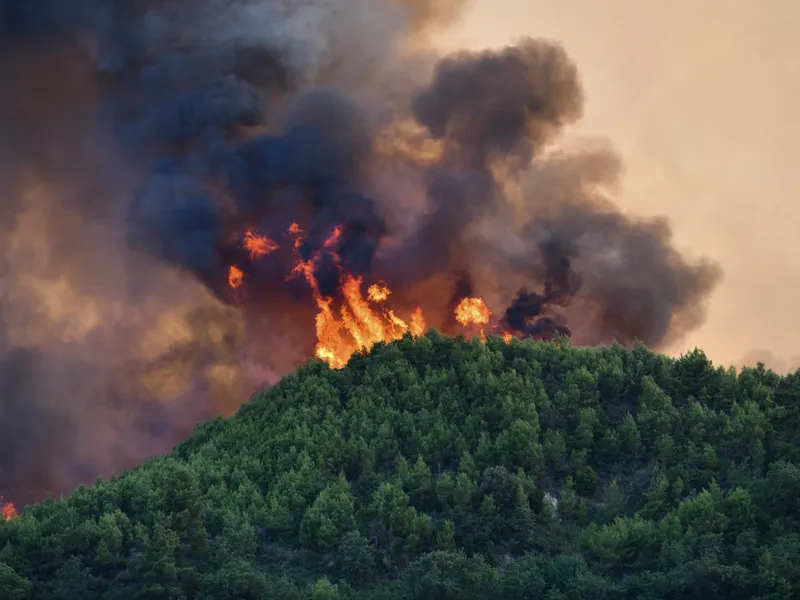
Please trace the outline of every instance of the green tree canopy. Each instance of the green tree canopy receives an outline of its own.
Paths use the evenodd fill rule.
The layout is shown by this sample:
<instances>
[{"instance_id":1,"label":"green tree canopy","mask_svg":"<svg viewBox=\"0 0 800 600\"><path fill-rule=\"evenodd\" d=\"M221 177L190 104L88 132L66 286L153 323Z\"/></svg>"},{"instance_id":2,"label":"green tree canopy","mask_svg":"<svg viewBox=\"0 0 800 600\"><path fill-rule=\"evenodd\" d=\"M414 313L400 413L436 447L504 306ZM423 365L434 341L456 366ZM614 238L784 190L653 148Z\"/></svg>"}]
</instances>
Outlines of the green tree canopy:
<instances>
[{"instance_id":1,"label":"green tree canopy","mask_svg":"<svg viewBox=\"0 0 800 600\"><path fill-rule=\"evenodd\" d=\"M0 524L0 598L12 600L176 600L246 599L325 600L615 599L782 600L800 597L800 372L781 377L760 367L738 371L713 366L699 350L674 360L639 347L573 348L567 343L451 339L432 332L416 340L406 338L353 357L341 371L314 360L244 405L234 417L206 422L170 454L59 499L27 507L19 518Z\"/></svg>"}]
</instances>

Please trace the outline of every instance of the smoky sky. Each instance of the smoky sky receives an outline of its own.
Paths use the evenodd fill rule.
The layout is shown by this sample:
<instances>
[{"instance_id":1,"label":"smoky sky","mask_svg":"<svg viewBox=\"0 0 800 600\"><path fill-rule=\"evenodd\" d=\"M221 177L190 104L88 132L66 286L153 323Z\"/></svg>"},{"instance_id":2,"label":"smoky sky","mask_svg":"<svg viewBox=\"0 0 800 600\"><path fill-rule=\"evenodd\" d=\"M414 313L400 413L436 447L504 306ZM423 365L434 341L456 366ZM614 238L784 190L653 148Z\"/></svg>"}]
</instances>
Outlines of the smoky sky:
<instances>
[{"instance_id":1,"label":"smoky sky","mask_svg":"<svg viewBox=\"0 0 800 600\"><path fill-rule=\"evenodd\" d=\"M623 168L610 145L561 148L562 135L581 118L585 100L577 66L557 41L527 38L502 49L438 56L426 42L439 28L455 21L465 2L428 3L406 0L204 0L1 2L0 175L6 184L2 200L0 374L0 493L22 503L126 467L181 440L197 421L217 413L230 414L250 393L312 356L314 312L309 286L289 276L297 259L312 261L321 295L336 299L343 272L389 283L398 307L421 304L431 327L451 328L453 298L463 291L482 296L505 327L525 338L569 333L578 344L643 341L656 349L702 323L704 302L721 276L714 262L684 257L673 245L669 223L622 214L612 201ZM250 258L240 242L247 229L271 236L280 248L257 262ZM247 285L234 293L226 283L231 265L242 269ZM305 234L297 249L286 231L295 222Z\"/></svg>"}]
</instances>

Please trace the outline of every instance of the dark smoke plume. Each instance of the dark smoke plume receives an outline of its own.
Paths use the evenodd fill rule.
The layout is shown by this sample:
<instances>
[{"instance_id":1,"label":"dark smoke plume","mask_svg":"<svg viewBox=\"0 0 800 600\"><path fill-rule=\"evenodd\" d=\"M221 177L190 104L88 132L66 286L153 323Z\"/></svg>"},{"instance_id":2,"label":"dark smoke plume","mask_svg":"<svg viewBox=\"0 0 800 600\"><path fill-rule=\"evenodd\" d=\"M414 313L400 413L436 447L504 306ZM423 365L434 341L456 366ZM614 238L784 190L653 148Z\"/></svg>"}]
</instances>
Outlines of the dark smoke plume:
<instances>
[{"instance_id":1,"label":"dark smoke plume","mask_svg":"<svg viewBox=\"0 0 800 600\"><path fill-rule=\"evenodd\" d=\"M702 323L704 301L721 275L714 263L688 260L675 249L667 223L626 217L611 202L622 168L612 149L587 143L571 149L561 137L581 116L584 100L576 66L557 42L528 39L498 51L464 52L438 59L426 40L458 17L464 1L382 0L0 0L0 182L0 494L21 504L130 465L177 442L200 418L233 412L246 396L312 356L315 339L312 290L291 271L298 260L311 261L322 296L337 297L343 271L391 286L394 307L422 306L429 326L453 331L453 305L467 294L483 296L494 314L521 337L570 334L577 344L641 341L658 348ZM241 244L248 229L271 237L279 248L255 262ZM247 284L234 292L227 283L229 266L240 268ZM296 249L288 229L295 222L305 234Z\"/></svg>"}]
</instances>

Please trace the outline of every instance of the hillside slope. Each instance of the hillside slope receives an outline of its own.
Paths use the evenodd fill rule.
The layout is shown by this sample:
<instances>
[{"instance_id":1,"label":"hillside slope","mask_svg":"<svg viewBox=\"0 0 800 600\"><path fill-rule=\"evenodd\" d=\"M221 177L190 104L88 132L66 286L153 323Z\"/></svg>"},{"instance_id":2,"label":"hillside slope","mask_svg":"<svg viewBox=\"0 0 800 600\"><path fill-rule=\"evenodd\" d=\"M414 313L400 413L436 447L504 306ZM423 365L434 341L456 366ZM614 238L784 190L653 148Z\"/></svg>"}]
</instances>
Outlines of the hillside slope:
<instances>
[{"instance_id":1,"label":"hillside slope","mask_svg":"<svg viewBox=\"0 0 800 600\"><path fill-rule=\"evenodd\" d=\"M236 417L208 422L169 456L156 458L132 471L75 492L70 498L29 507L22 516L0 526L0 598L7 600L74 599L222 600L295 599L467 600L472 599L800 599L800 373L783 377L759 368L737 372L713 367L700 351L675 360L638 348L579 349L547 343L455 340L432 333L415 342L408 338L354 358L340 372L314 361L241 408Z\"/></svg>"}]
</instances>

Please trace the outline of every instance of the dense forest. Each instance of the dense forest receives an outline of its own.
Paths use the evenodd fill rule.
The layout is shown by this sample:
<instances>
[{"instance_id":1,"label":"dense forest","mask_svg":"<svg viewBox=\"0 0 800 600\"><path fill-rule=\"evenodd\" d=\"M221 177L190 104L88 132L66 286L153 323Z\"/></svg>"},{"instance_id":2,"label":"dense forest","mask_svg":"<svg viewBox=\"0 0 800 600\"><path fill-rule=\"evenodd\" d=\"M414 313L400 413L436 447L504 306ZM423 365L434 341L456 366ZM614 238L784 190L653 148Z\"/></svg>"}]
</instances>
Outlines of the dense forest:
<instances>
[{"instance_id":1,"label":"dense forest","mask_svg":"<svg viewBox=\"0 0 800 600\"><path fill-rule=\"evenodd\" d=\"M353 357L341 371L314 360L245 405L233 418L208 421L169 455L156 457L136 469L76 490L68 499L47 499L0 525L0 597L4 600L312 600L739 599L783 600L800 597L800 372L782 377L761 367L737 370L714 367L700 350L674 360L639 347L573 348L565 339L552 342L451 339L433 332L416 340L406 338Z\"/></svg>"}]
</instances>

